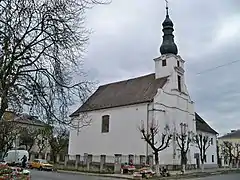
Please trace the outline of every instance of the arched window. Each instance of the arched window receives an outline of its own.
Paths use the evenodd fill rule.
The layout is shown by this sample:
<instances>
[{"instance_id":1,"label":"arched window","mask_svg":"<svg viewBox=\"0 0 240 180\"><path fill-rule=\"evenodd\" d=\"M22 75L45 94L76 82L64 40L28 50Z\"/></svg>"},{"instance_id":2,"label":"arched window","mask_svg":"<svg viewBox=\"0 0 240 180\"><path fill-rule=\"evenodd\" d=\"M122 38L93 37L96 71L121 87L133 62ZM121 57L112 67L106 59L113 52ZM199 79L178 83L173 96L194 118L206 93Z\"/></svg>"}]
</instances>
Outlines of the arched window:
<instances>
[{"instance_id":1,"label":"arched window","mask_svg":"<svg viewBox=\"0 0 240 180\"><path fill-rule=\"evenodd\" d=\"M109 115L106 115L102 116L102 133L108 133L109 131L109 122L110 116Z\"/></svg>"}]
</instances>

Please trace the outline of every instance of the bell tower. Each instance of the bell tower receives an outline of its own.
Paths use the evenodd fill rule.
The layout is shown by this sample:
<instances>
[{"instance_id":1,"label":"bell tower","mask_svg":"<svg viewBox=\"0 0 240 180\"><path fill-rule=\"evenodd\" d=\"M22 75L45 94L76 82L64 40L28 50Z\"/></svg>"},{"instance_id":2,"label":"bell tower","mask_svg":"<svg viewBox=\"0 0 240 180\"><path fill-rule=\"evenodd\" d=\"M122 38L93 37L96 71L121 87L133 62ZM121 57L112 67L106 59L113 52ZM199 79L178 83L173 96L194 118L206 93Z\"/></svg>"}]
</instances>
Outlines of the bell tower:
<instances>
[{"instance_id":1,"label":"bell tower","mask_svg":"<svg viewBox=\"0 0 240 180\"><path fill-rule=\"evenodd\" d=\"M184 62L185 62L178 54L178 50L177 46L174 41L174 37L173 33L174 29L174 25L171 19L170 20L168 3L166 0L166 15L165 19L162 24L163 29L162 30L163 32L162 43L160 47L160 51L161 55L160 57L154 59L155 63L155 77L156 79L168 76L173 76L174 85L173 89L175 89L181 92L184 90Z\"/></svg>"}]
</instances>

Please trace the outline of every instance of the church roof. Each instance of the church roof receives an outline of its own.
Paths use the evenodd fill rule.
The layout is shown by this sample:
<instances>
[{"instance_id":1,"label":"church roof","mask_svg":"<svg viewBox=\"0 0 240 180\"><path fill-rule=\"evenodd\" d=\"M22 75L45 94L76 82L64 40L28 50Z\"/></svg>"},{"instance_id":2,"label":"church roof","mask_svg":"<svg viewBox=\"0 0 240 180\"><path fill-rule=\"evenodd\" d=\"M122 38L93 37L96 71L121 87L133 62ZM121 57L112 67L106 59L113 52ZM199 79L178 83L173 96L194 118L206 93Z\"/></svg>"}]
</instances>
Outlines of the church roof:
<instances>
[{"instance_id":1,"label":"church roof","mask_svg":"<svg viewBox=\"0 0 240 180\"><path fill-rule=\"evenodd\" d=\"M207 122L204 121L199 115L200 114L195 113L196 125L196 130L204 132L212 133L213 134L218 134L215 130L208 125Z\"/></svg>"},{"instance_id":2,"label":"church roof","mask_svg":"<svg viewBox=\"0 0 240 180\"><path fill-rule=\"evenodd\" d=\"M135 78L117 82L112 83L100 86L88 99L83 105L72 114L71 113L70 117L77 116L82 112L92 111L97 110L122 106L131 105L148 102L152 101L157 92L158 88L162 88L167 81L167 77L160 78L155 80L155 73L147 75Z\"/></svg>"}]
</instances>

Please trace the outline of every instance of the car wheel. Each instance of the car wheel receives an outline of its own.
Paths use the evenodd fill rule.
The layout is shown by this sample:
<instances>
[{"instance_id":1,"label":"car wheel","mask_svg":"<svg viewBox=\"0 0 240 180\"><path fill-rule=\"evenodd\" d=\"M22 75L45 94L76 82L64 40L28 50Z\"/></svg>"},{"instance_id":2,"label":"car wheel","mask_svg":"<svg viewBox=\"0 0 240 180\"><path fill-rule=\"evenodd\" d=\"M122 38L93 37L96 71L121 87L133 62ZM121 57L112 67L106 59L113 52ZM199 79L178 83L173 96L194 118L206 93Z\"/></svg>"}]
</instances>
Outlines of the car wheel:
<instances>
[{"instance_id":1,"label":"car wheel","mask_svg":"<svg viewBox=\"0 0 240 180\"><path fill-rule=\"evenodd\" d=\"M42 171L44 169L41 167L39 167L39 170Z\"/></svg>"}]
</instances>

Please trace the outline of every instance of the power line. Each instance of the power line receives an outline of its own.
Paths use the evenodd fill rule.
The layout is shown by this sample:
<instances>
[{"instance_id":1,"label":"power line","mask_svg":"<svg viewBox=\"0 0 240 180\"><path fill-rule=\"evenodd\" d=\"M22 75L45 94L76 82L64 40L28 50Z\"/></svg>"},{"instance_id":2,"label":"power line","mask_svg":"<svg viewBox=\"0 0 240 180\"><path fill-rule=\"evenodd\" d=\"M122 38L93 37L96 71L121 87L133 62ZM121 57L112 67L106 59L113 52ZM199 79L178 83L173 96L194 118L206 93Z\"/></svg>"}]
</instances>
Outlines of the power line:
<instances>
[{"instance_id":1,"label":"power line","mask_svg":"<svg viewBox=\"0 0 240 180\"><path fill-rule=\"evenodd\" d=\"M240 60L234 60L236 61L232 61L218 66L212 67L214 68L207 69L197 73L196 75L204 74L205 73L216 70L216 69L231 65L235 63L240 62Z\"/></svg>"}]
</instances>

